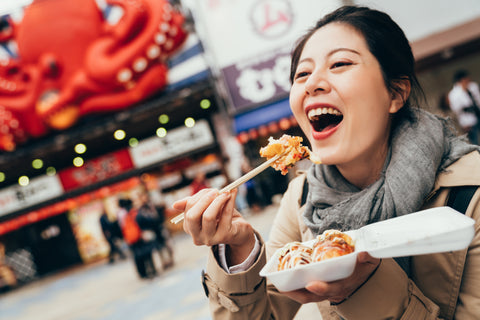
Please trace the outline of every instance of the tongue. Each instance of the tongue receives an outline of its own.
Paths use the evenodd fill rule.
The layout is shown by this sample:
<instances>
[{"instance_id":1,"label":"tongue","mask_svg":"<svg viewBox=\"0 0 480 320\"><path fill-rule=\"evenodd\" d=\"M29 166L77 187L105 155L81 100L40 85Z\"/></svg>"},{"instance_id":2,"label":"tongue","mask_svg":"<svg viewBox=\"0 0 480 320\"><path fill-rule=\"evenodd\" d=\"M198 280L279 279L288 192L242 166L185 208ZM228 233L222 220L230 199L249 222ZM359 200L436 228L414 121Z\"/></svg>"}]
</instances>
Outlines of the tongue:
<instances>
[{"instance_id":1,"label":"tongue","mask_svg":"<svg viewBox=\"0 0 480 320\"><path fill-rule=\"evenodd\" d=\"M320 131L322 132L327 131L331 129L332 129L338 125L336 124L331 124L327 126Z\"/></svg>"}]
</instances>

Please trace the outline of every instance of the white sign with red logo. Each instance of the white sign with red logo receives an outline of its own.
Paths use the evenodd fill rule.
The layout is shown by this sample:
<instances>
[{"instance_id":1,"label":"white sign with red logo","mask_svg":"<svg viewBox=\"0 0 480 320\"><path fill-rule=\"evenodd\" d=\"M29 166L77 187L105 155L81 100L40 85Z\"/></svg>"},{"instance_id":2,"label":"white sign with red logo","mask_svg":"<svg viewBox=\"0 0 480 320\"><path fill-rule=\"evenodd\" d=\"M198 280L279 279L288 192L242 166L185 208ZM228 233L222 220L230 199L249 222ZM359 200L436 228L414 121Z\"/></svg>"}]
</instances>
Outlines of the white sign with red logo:
<instances>
[{"instance_id":1,"label":"white sign with red logo","mask_svg":"<svg viewBox=\"0 0 480 320\"><path fill-rule=\"evenodd\" d=\"M26 208L57 197L64 193L61 182L57 176L47 176L45 175L32 179L27 186L21 186L17 185L0 190L0 216Z\"/></svg>"},{"instance_id":2,"label":"white sign with red logo","mask_svg":"<svg viewBox=\"0 0 480 320\"><path fill-rule=\"evenodd\" d=\"M342 1L325 0L206 0L204 1L184 1L189 5L193 6L192 11L198 27L198 32L206 46L206 51L213 56L214 68L221 72L233 106L237 109L243 109L269 101L284 98L288 93L290 84L289 79L290 54L295 41L310 28L325 14L342 5Z\"/></svg>"},{"instance_id":3,"label":"white sign with red logo","mask_svg":"<svg viewBox=\"0 0 480 320\"><path fill-rule=\"evenodd\" d=\"M212 145L215 143L214 137L207 120L198 120L194 126L189 128L185 127L176 128L169 131L165 137L161 138L157 137L153 137L143 140L136 147L129 149L133 163L136 168L140 168L155 164L198 149Z\"/></svg>"}]
</instances>

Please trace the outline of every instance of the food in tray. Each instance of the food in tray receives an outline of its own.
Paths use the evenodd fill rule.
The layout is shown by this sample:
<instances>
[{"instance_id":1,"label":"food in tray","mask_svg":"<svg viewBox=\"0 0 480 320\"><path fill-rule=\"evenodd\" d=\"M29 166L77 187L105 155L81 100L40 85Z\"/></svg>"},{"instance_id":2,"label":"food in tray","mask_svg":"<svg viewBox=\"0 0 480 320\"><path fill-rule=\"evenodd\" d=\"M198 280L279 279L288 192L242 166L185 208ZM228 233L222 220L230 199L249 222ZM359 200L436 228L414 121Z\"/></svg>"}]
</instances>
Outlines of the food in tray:
<instances>
[{"instance_id":1,"label":"food in tray","mask_svg":"<svg viewBox=\"0 0 480 320\"><path fill-rule=\"evenodd\" d=\"M285 252L282 252L278 266L278 271L293 268L296 266L301 265L308 264L312 262L311 257L312 252L312 248L305 245L299 242L292 242L287 244L284 248Z\"/></svg>"},{"instance_id":2,"label":"food in tray","mask_svg":"<svg viewBox=\"0 0 480 320\"><path fill-rule=\"evenodd\" d=\"M347 234L337 230L326 230L325 232L317 237L311 246L309 246L300 242L292 242L285 245L280 255L277 270L279 271L293 268L297 266L322 261L328 259L345 255L354 252L355 246L351 237Z\"/></svg>"},{"instance_id":3,"label":"food in tray","mask_svg":"<svg viewBox=\"0 0 480 320\"><path fill-rule=\"evenodd\" d=\"M312 262L316 262L336 257L345 255L353 252L355 248L353 242L352 238L347 234L337 230L326 230L323 234L318 236L313 246L312 255Z\"/></svg>"},{"instance_id":4,"label":"food in tray","mask_svg":"<svg viewBox=\"0 0 480 320\"><path fill-rule=\"evenodd\" d=\"M268 145L260 149L260 156L270 159L279 154L285 154L271 165L273 168L279 171L284 175L286 175L289 168L293 166L296 162L305 158L310 158L310 160L316 163L320 163L320 161L307 147L302 145L303 138L298 136L292 136L285 134L277 140L270 136Z\"/></svg>"}]
</instances>

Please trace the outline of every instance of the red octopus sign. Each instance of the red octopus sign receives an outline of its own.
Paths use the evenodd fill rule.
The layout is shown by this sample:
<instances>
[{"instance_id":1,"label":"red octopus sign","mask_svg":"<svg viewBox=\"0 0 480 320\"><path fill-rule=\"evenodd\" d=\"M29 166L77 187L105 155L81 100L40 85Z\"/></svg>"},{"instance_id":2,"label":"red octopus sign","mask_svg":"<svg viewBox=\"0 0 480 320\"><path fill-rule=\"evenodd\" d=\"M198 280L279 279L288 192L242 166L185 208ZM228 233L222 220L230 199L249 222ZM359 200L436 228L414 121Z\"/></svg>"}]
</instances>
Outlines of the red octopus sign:
<instances>
[{"instance_id":1,"label":"red octopus sign","mask_svg":"<svg viewBox=\"0 0 480 320\"><path fill-rule=\"evenodd\" d=\"M31 137L40 137L52 130L61 130L71 127L81 117L91 113L110 112L126 108L150 96L165 86L167 70L166 60L186 39L187 33L182 27L185 18L165 0L106 0L107 5L121 8L123 13L116 23L108 22L95 0L64 0L60 1L34 0L24 11L23 19L17 23L6 17L0 23L0 45L15 44L18 49L18 57L0 58L0 150L11 151Z\"/></svg>"}]
</instances>

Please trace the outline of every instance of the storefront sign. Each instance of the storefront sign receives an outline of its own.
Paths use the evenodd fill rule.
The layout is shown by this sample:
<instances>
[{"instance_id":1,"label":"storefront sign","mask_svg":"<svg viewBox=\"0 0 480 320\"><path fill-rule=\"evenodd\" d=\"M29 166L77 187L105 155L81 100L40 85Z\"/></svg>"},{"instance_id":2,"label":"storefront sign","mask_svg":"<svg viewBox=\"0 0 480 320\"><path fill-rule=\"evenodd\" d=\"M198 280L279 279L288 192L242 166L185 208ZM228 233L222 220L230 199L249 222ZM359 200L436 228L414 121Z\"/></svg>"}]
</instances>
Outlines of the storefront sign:
<instances>
[{"instance_id":1,"label":"storefront sign","mask_svg":"<svg viewBox=\"0 0 480 320\"><path fill-rule=\"evenodd\" d=\"M31 180L27 186L11 186L0 191L0 216L23 209L59 196L64 192L60 181L57 176L41 176Z\"/></svg>"},{"instance_id":2,"label":"storefront sign","mask_svg":"<svg viewBox=\"0 0 480 320\"><path fill-rule=\"evenodd\" d=\"M243 109L252 105L257 104L277 98L283 97L288 94L290 87L289 77L290 67L290 50L279 51L263 54L260 59L250 59L249 62L238 63L227 67L222 70L225 81L229 90L231 100L237 109Z\"/></svg>"},{"instance_id":3,"label":"storefront sign","mask_svg":"<svg viewBox=\"0 0 480 320\"><path fill-rule=\"evenodd\" d=\"M215 69L222 73L232 106L238 110L260 105L264 102L272 101L284 98L289 89L289 79L290 53L297 38L308 30L324 14L341 5L343 1L333 0L244 0L240 1L226 0L212 0L208 1L190 1L197 25L202 25L198 32L203 31L204 42L208 43L208 52L214 56Z\"/></svg>"},{"instance_id":4,"label":"storefront sign","mask_svg":"<svg viewBox=\"0 0 480 320\"><path fill-rule=\"evenodd\" d=\"M63 170L59 172L59 176L65 190L68 191L84 186L90 185L94 183L102 181L109 178L114 177L133 168L133 165L127 149L111 153L101 157L88 161L81 167L74 167Z\"/></svg>"},{"instance_id":5,"label":"storefront sign","mask_svg":"<svg viewBox=\"0 0 480 320\"><path fill-rule=\"evenodd\" d=\"M192 128L182 127L168 131L166 136L162 138L157 137L153 137L143 140L135 147L130 149L131 158L136 168L140 168L173 158L178 156L213 144L215 140L207 120L199 120Z\"/></svg>"}]
</instances>

